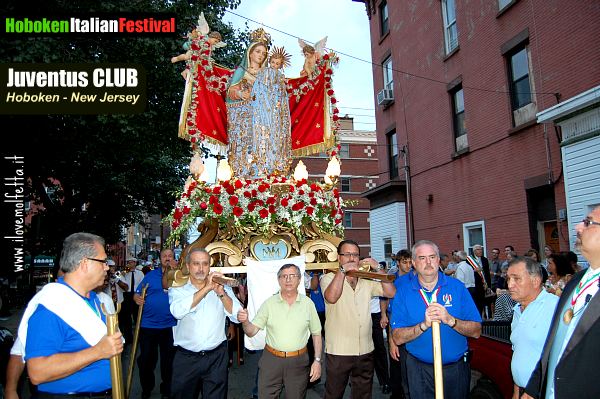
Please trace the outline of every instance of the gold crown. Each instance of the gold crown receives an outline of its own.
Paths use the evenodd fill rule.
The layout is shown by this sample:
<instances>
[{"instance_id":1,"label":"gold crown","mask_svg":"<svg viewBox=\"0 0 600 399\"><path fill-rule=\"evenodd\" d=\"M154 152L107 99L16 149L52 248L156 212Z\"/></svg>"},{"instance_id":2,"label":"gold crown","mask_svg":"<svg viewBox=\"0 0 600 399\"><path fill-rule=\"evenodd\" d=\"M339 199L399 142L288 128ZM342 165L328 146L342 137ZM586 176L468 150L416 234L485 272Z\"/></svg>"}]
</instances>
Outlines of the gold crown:
<instances>
[{"instance_id":1,"label":"gold crown","mask_svg":"<svg viewBox=\"0 0 600 399\"><path fill-rule=\"evenodd\" d=\"M291 65L290 61L291 57L291 55L285 51L284 47L276 47L275 45L271 51L270 58L278 58L282 59L282 64L283 68L287 68Z\"/></svg>"},{"instance_id":2,"label":"gold crown","mask_svg":"<svg viewBox=\"0 0 600 399\"><path fill-rule=\"evenodd\" d=\"M253 43L260 42L264 43L267 47L270 47L271 43L271 35L265 32L266 31L262 28L258 28L250 33L250 38Z\"/></svg>"}]
</instances>

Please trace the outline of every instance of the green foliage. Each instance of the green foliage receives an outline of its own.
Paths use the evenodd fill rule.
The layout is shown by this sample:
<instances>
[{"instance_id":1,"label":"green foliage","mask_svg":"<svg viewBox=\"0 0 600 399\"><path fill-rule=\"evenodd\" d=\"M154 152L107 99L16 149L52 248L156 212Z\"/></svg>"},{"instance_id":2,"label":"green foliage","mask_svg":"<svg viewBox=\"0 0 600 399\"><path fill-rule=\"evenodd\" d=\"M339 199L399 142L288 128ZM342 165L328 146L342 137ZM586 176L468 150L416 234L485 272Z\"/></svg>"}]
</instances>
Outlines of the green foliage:
<instances>
[{"instance_id":1,"label":"green foliage","mask_svg":"<svg viewBox=\"0 0 600 399\"><path fill-rule=\"evenodd\" d=\"M176 14L178 36L120 37L92 33L87 37L32 37L9 40L4 36L0 43L0 61L5 62L40 63L141 63L146 70L148 103L144 113L136 115L57 115L11 116L2 118L2 130L15 141L14 150L17 155L24 154L26 174L31 178L31 190L45 208L34 220L28 232L28 246L34 254L45 252L56 255L65 236L76 231L87 231L102 235L109 243L121 239L121 227L140 220L144 214L168 213L174 204L173 192L183 186L190 157L189 144L177 137L177 126L184 82L180 75L184 63L171 64L170 57L181 53L185 35L195 24L199 13L203 11L212 29L221 32L228 46L215 51L215 59L223 65L234 66L243 47L239 33L221 21L225 8L235 8L240 0L183 1L179 0L100 1L90 0L79 1L51 0L39 3L35 10L29 2L9 0L0 7L3 15L29 15L33 12L49 16L60 15L71 16L84 12L138 13L147 12L167 12ZM60 182L59 191L52 199L44 189L56 181Z\"/></svg>"}]
</instances>

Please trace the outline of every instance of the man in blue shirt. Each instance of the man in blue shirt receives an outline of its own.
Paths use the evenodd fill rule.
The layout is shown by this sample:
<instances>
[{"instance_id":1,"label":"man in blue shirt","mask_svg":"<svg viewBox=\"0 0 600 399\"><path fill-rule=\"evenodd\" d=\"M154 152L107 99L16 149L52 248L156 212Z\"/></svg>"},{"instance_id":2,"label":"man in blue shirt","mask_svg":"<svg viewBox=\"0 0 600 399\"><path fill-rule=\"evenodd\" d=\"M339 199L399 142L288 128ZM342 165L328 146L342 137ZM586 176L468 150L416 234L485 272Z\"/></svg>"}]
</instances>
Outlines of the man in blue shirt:
<instances>
[{"instance_id":1,"label":"man in blue shirt","mask_svg":"<svg viewBox=\"0 0 600 399\"><path fill-rule=\"evenodd\" d=\"M227 316L232 322L238 323L236 315L242 307L230 287L226 287L213 281L213 277L223 275L210 272L210 256L206 250L198 248L188 252L185 260L189 273L189 281L183 286L169 288L170 310L177 320L177 325L174 330L174 343L177 348L173 364L176 371L172 381L172 399L197 398L196 387L201 387L203 398L227 398L228 376L227 338L225 332L225 321Z\"/></svg>"},{"instance_id":2,"label":"man in blue shirt","mask_svg":"<svg viewBox=\"0 0 600 399\"><path fill-rule=\"evenodd\" d=\"M510 260L507 274L509 292L512 299L519 303L515 306L511 326L511 341L513 345L513 355L511 363L511 368L514 384L514 397L520 397L541 355L544 344L559 297L544 291L542 284L542 275L541 266L530 257L517 257Z\"/></svg>"},{"instance_id":3,"label":"man in blue shirt","mask_svg":"<svg viewBox=\"0 0 600 399\"><path fill-rule=\"evenodd\" d=\"M111 385L109 358L122 352L123 346L121 333L116 333L110 336L106 335L105 319L98 299L93 289L103 284L108 269L107 258L104 248L105 242L101 237L86 233L75 233L65 239L60 259L60 267L64 273L64 280L46 285L36 296L37 306L28 321L27 326L19 330L19 336L25 344L25 358L31 383L39 386L38 398L58 398L70 395L93 397L111 397Z\"/></svg>"},{"instance_id":4,"label":"man in blue shirt","mask_svg":"<svg viewBox=\"0 0 600 399\"><path fill-rule=\"evenodd\" d=\"M460 281L446 276L439 271L439 250L436 244L430 241L422 240L414 244L411 251L415 273L410 273L400 277L396 294L393 300L391 323L394 341L398 346L405 343L408 352L407 365L410 398L430 398L435 397L433 367L433 356L431 327L433 322L440 322L440 327L444 381L444 398L458 398L463 399L468 396L470 381L470 369L467 356L468 348L466 337L479 337L481 330L481 318L469 293Z\"/></svg>"},{"instance_id":5,"label":"man in blue shirt","mask_svg":"<svg viewBox=\"0 0 600 399\"><path fill-rule=\"evenodd\" d=\"M172 249L163 249L160 254L161 266L148 273L139 285L133 300L139 305L144 304L141 321L139 338L140 352L137 362L138 362L140 381L142 389L142 399L149 399L155 384L154 371L158 358L158 351L160 347L160 361L161 377L160 392L163 397L170 397L172 366L174 352L172 327L177 324L169 309L169 297L162 284L163 273L167 271L174 258ZM145 302L140 296L142 289L147 283L147 287Z\"/></svg>"}]
</instances>

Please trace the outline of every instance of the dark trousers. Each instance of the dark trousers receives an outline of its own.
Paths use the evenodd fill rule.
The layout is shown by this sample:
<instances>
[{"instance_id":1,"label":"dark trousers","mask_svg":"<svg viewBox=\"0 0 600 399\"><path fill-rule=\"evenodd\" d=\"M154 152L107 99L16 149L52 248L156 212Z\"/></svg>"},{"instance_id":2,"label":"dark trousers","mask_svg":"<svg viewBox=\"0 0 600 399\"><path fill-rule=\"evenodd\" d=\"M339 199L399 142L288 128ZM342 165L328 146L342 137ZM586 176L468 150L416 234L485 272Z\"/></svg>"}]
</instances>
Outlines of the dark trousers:
<instances>
[{"instance_id":1,"label":"dark trousers","mask_svg":"<svg viewBox=\"0 0 600 399\"><path fill-rule=\"evenodd\" d=\"M408 379L406 365L407 352L404 344L399 346L398 345L399 357L398 362L390 357L390 387L392 392L391 399L408 399L410 398L408 386Z\"/></svg>"},{"instance_id":2,"label":"dark trousers","mask_svg":"<svg viewBox=\"0 0 600 399\"><path fill-rule=\"evenodd\" d=\"M372 337L374 344L374 362L375 372L380 385L389 385L388 360L388 352L385 346L383 331L380 324L381 318L381 313L371 313L372 323Z\"/></svg>"},{"instance_id":3,"label":"dark trousers","mask_svg":"<svg viewBox=\"0 0 600 399\"><path fill-rule=\"evenodd\" d=\"M306 394L306 389L309 377L309 360L307 352L298 356L286 358L280 358L265 350L259 362L258 397L261 399L278 399L284 387L285 389L285 399L303 399Z\"/></svg>"},{"instance_id":4,"label":"dark trousers","mask_svg":"<svg viewBox=\"0 0 600 399\"><path fill-rule=\"evenodd\" d=\"M178 347L176 351L172 369L176 370L172 378L171 399L193 399L198 398L199 392L202 392L202 398L220 398L224 399L227 397L228 381L227 358L227 342L223 341L218 347L210 351L193 352Z\"/></svg>"},{"instance_id":5,"label":"dark trousers","mask_svg":"<svg viewBox=\"0 0 600 399\"><path fill-rule=\"evenodd\" d=\"M420 361L409 353L407 357L407 369L410 393L411 399L429 399L435 397L434 376L433 365L426 363ZM443 366L444 394L444 399L467 399L469 394L470 382L470 367L468 362L461 360L457 362L449 364Z\"/></svg>"},{"instance_id":6,"label":"dark trousers","mask_svg":"<svg viewBox=\"0 0 600 399\"><path fill-rule=\"evenodd\" d=\"M126 344L131 344L133 340L133 324L136 320L139 307L133 300L133 293L128 292L124 292L123 295L124 296L123 301L121 304L121 310L118 317L119 319L119 328L123 335Z\"/></svg>"},{"instance_id":7,"label":"dark trousers","mask_svg":"<svg viewBox=\"0 0 600 399\"><path fill-rule=\"evenodd\" d=\"M325 393L324 399L339 399L343 397L345 389L349 379L351 383L351 399L367 399L372 397L372 390L374 366L374 352L358 356L346 356L327 354Z\"/></svg>"},{"instance_id":8,"label":"dark trousers","mask_svg":"<svg viewBox=\"0 0 600 399\"><path fill-rule=\"evenodd\" d=\"M174 352L172 327L162 329L146 328L140 328L139 344L140 354L137 360L142 391L142 396L149 396L154 388L155 384L154 370L158 359L158 353L160 348L160 362L161 376L160 393L164 395L170 395L172 369Z\"/></svg>"}]
</instances>

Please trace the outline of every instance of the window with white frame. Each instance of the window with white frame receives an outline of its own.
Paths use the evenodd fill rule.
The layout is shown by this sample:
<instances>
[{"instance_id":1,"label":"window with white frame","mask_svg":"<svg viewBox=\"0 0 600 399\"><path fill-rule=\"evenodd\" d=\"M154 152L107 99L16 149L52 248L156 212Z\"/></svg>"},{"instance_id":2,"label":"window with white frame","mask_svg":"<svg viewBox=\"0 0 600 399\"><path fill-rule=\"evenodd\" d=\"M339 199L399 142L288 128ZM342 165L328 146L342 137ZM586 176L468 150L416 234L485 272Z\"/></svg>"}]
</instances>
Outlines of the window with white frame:
<instances>
[{"instance_id":1,"label":"window with white frame","mask_svg":"<svg viewBox=\"0 0 600 399\"><path fill-rule=\"evenodd\" d=\"M388 154L389 174L390 180L399 176L398 166L399 154L397 138L396 130L394 130L387 134Z\"/></svg>"},{"instance_id":2,"label":"window with white frame","mask_svg":"<svg viewBox=\"0 0 600 399\"><path fill-rule=\"evenodd\" d=\"M464 251L469 255L473 256L473 246L478 245L482 245L484 249L484 255L485 253L485 221L476 221L474 222L464 223L463 226Z\"/></svg>"},{"instance_id":3,"label":"window with white frame","mask_svg":"<svg viewBox=\"0 0 600 399\"><path fill-rule=\"evenodd\" d=\"M444 29L444 33L446 54L448 54L454 50L458 45L458 34L456 20L456 13L455 0L442 0L442 10Z\"/></svg>"},{"instance_id":4,"label":"window with white frame","mask_svg":"<svg viewBox=\"0 0 600 399\"><path fill-rule=\"evenodd\" d=\"M389 258L391 259L391 255L393 255L392 241L393 240L389 237L383 239L384 249L384 255L386 259Z\"/></svg>"},{"instance_id":5,"label":"window with white frame","mask_svg":"<svg viewBox=\"0 0 600 399\"><path fill-rule=\"evenodd\" d=\"M393 92L393 68L392 59L391 55L385 59L382 64L383 70L383 81L384 87L382 87L386 90L389 90Z\"/></svg>"}]
</instances>

